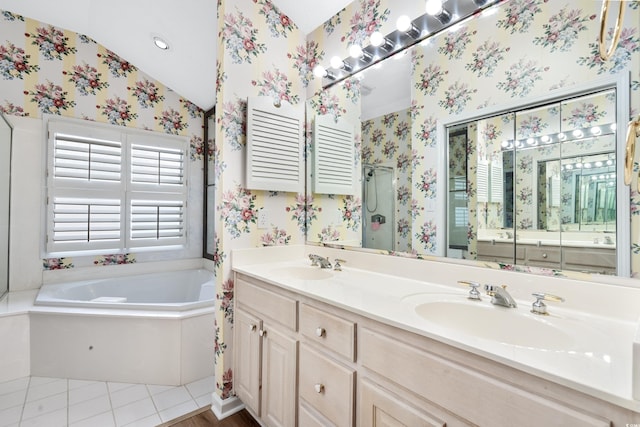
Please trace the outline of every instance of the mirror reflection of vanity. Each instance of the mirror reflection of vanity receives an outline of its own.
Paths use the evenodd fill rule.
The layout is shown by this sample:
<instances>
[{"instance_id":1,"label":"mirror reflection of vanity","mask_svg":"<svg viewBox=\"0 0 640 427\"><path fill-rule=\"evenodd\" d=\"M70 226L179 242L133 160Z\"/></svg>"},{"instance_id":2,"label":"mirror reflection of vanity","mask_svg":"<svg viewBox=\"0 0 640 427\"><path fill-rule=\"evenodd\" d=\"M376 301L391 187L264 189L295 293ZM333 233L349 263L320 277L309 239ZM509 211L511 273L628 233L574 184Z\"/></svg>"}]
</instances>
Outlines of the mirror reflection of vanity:
<instances>
[{"instance_id":1,"label":"mirror reflection of vanity","mask_svg":"<svg viewBox=\"0 0 640 427\"><path fill-rule=\"evenodd\" d=\"M307 234L307 242L371 249L452 262L468 262L481 266L572 277L570 271L628 276L631 272L630 191L623 181L625 131L630 102L628 68L621 68L606 74L582 73L578 59L588 48L575 45L555 56L537 56L545 47L532 47L530 54L514 50L518 42L493 36L503 31L506 3L490 7L498 12L484 15L460 27L413 46L327 89L315 98L334 99L334 107L343 111L359 108L361 124L361 161L354 162L355 171L360 174L362 227L355 239L351 227L348 240L338 224L325 218L335 207L308 193L312 200L312 232ZM372 228L374 200L373 167L392 168L394 193L376 197L394 213L394 240L389 247L369 246L366 236L384 228L384 224ZM504 77L526 63L536 71L544 82L532 81L512 91ZM369 122L387 123L408 113L408 137L406 142L382 130L382 136ZM491 46L498 65L489 63L488 58L481 70L470 60ZM405 71L385 72L389 65L403 62L401 58L409 60ZM561 6L547 3L542 6L550 16ZM332 234L321 234L316 230L331 222ZM401 99L377 96L381 93L405 96ZM592 104L598 109L592 118L587 107ZM360 87L357 106L352 88ZM385 144L397 157L385 156ZM340 196L330 199L340 209ZM555 75L547 79L547 64ZM400 168L407 168L410 172L402 177Z\"/></svg>"},{"instance_id":2,"label":"mirror reflection of vanity","mask_svg":"<svg viewBox=\"0 0 640 427\"><path fill-rule=\"evenodd\" d=\"M617 265L616 256L617 207L616 192L616 88L602 90L542 105L455 124L448 127L448 234L447 257L565 270L573 270L605 274L616 274Z\"/></svg>"}]
</instances>

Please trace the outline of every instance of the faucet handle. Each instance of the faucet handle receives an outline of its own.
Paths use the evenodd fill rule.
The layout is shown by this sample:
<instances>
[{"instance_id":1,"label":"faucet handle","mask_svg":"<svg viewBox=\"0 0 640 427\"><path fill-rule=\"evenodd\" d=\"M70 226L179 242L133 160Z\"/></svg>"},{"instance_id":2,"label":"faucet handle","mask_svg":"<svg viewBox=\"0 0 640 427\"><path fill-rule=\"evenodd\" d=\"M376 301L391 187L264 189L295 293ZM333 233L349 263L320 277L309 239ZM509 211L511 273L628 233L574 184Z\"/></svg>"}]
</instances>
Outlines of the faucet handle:
<instances>
[{"instance_id":1,"label":"faucet handle","mask_svg":"<svg viewBox=\"0 0 640 427\"><path fill-rule=\"evenodd\" d=\"M342 264L346 263L347 261L343 259L335 259L334 266L334 270L337 271L342 271Z\"/></svg>"},{"instance_id":2,"label":"faucet handle","mask_svg":"<svg viewBox=\"0 0 640 427\"><path fill-rule=\"evenodd\" d=\"M536 300L532 305L531 312L535 314L542 315L548 315L547 307L544 301L563 302L565 301L564 298L554 295L540 292L532 293Z\"/></svg>"},{"instance_id":3,"label":"faucet handle","mask_svg":"<svg viewBox=\"0 0 640 427\"><path fill-rule=\"evenodd\" d=\"M319 256L314 254L309 254L308 257L312 262L311 266L318 266L319 264L318 265L319 260Z\"/></svg>"},{"instance_id":4,"label":"faucet handle","mask_svg":"<svg viewBox=\"0 0 640 427\"><path fill-rule=\"evenodd\" d=\"M481 295L477 288L481 286L482 285L478 282L472 281L457 281L458 284L467 286L471 288L468 295L468 299L475 300L481 300Z\"/></svg>"}]
</instances>

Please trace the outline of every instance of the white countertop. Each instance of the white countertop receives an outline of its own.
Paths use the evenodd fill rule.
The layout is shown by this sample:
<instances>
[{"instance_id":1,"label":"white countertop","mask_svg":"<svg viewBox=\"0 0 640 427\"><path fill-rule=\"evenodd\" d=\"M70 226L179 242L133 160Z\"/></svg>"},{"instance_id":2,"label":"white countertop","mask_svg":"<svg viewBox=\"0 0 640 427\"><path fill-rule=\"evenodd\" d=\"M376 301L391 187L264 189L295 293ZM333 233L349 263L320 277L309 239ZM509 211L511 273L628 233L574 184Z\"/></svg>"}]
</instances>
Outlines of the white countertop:
<instances>
[{"instance_id":1,"label":"white countertop","mask_svg":"<svg viewBox=\"0 0 640 427\"><path fill-rule=\"evenodd\" d=\"M304 252L289 249L265 251L261 249L233 251L233 267L235 271L300 294L341 308L380 322L424 336L499 362L635 411L640 412L640 401L633 399L633 354L638 322L638 312L615 315L615 311L585 312L577 309L570 301L564 305L549 303L550 316L540 317L568 333L570 343L562 347L557 344L544 348L510 344L468 335L427 320L415 312L416 301L436 295L443 301L465 302L468 289L454 284L456 280L469 280L467 267L427 261L394 259L400 264L393 274L369 271L368 262L375 269L384 269L381 264L393 267L394 257L345 251L309 246L304 246ZM298 268L311 265L306 255L309 251L327 256L337 254L341 258L351 258L340 272L332 272L332 278L320 280L302 280L281 273L288 268ZM476 304L485 304L498 310L519 310L518 316L536 316L529 313L532 301L528 289L523 292L511 292L518 304L518 308L508 309L491 305L487 297ZM432 278L433 282L411 278L416 272L411 269L419 269ZM593 287L603 286L605 292L613 292L609 285L588 283ZM445 284L441 279L443 272L454 277ZM627 288L619 291L637 298L636 294ZM553 279L538 276L537 280L548 281ZM573 291L569 285L566 291L570 296ZM504 328L514 327L506 321ZM594 297L595 304L602 301ZM518 297L527 294L526 300ZM493 271L503 275L508 272ZM512 330L516 334L522 331Z\"/></svg>"}]
</instances>

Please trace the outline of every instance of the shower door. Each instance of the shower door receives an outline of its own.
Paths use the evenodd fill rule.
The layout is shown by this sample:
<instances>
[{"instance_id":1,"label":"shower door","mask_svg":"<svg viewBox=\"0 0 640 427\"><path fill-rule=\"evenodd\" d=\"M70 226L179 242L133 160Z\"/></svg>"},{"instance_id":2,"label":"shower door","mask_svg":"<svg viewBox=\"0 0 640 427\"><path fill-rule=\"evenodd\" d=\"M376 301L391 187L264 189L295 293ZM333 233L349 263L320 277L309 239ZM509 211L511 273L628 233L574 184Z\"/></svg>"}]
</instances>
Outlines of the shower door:
<instances>
[{"instance_id":1,"label":"shower door","mask_svg":"<svg viewBox=\"0 0 640 427\"><path fill-rule=\"evenodd\" d=\"M363 233L363 247L391 251L395 250L395 194L395 176L393 167L364 164L363 169L363 200L362 207L364 220Z\"/></svg>"}]
</instances>

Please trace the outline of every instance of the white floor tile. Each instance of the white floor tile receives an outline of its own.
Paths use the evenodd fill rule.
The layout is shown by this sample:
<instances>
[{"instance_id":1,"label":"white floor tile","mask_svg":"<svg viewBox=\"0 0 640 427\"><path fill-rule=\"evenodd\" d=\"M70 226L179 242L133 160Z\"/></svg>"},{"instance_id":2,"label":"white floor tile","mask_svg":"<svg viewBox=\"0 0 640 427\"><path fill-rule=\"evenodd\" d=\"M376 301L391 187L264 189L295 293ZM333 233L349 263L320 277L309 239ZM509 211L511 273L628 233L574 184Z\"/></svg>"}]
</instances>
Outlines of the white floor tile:
<instances>
[{"instance_id":1,"label":"white floor tile","mask_svg":"<svg viewBox=\"0 0 640 427\"><path fill-rule=\"evenodd\" d=\"M67 409L63 408L37 417L24 420L20 423L20 427L67 427Z\"/></svg>"},{"instance_id":2,"label":"white floor tile","mask_svg":"<svg viewBox=\"0 0 640 427\"><path fill-rule=\"evenodd\" d=\"M33 382L29 385L26 401L30 402L42 399L51 396L67 392L67 379L56 379L58 380L51 381L41 384L34 385Z\"/></svg>"},{"instance_id":3,"label":"white floor tile","mask_svg":"<svg viewBox=\"0 0 640 427\"><path fill-rule=\"evenodd\" d=\"M75 423L70 423L70 427L115 427L114 416L112 410L104 413L97 415L93 417L82 420Z\"/></svg>"},{"instance_id":4,"label":"white floor tile","mask_svg":"<svg viewBox=\"0 0 640 427\"><path fill-rule=\"evenodd\" d=\"M8 408L0 411L0 427L3 427L11 425L16 424L20 421L20 419L22 412L22 403L21 405Z\"/></svg>"},{"instance_id":5,"label":"white floor tile","mask_svg":"<svg viewBox=\"0 0 640 427\"><path fill-rule=\"evenodd\" d=\"M147 389L148 388L151 395L153 395L164 392L171 389L178 388L177 386L157 385L147 385Z\"/></svg>"},{"instance_id":6,"label":"white floor tile","mask_svg":"<svg viewBox=\"0 0 640 427\"><path fill-rule=\"evenodd\" d=\"M102 382L98 382L90 384L80 387L74 388L69 390L69 405L74 405L74 404L89 400L94 399L101 396L107 396L108 392L107 388L106 383Z\"/></svg>"},{"instance_id":7,"label":"white floor tile","mask_svg":"<svg viewBox=\"0 0 640 427\"><path fill-rule=\"evenodd\" d=\"M103 383L106 384L106 383L99 381L87 380L83 380L70 379L68 382L69 390L73 390L74 389L83 387L99 383Z\"/></svg>"},{"instance_id":8,"label":"white floor tile","mask_svg":"<svg viewBox=\"0 0 640 427\"><path fill-rule=\"evenodd\" d=\"M157 415L156 409L150 397L136 402L132 403L113 410L117 426L120 427L153 415Z\"/></svg>"},{"instance_id":9,"label":"white floor tile","mask_svg":"<svg viewBox=\"0 0 640 427\"><path fill-rule=\"evenodd\" d=\"M125 426L123 427L155 427L162 423L162 422L158 414L154 414L152 415L136 421Z\"/></svg>"},{"instance_id":10,"label":"white floor tile","mask_svg":"<svg viewBox=\"0 0 640 427\"><path fill-rule=\"evenodd\" d=\"M138 384L112 393L110 395L113 408L117 408L150 397L149 393L146 386Z\"/></svg>"},{"instance_id":11,"label":"white floor tile","mask_svg":"<svg viewBox=\"0 0 640 427\"><path fill-rule=\"evenodd\" d=\"M1 383L0 384L0 395L11 393L21 390L26 390L29 384L29 377L25 377L17 379Z\"/></svg>"},{"instance_id":12,"label":"white floor tile","mask_svg":"<svg viewBox=\"0 0 640 427\"><path fill-rule=\"evenodd\" d=\"M111 393L134 386L140 384L129 383L111 382L107 382L109 392Z\"/></svg>"},{"instance_id":13,"label":"white floor tile","mask_svg":"<svg viewBox=\"0 0 640 427\"><path fill-rule=\"evenodd\" d=\"M167 422L194 411L198 409L198 408L194 400L190 400L180 404L164 410L160 411L159 414L163 422Z\"/></svg>"},{"instance_id":14,"label":"white floor tile","mask_svg":"<svg viewBox=\"0 0 640 427\"><path fill-rule=\"evenodd\" d=\"M4 410L11 407L18 406L22 407L24 405L27 392L27 390L25 389L11 393L0 395L0 411Z\"/></svg>"},{"instance_id":15,"label":"white floor tile","mask_svg":"<svg viewBox=\"0 0 640 427\"><path fill-rule=\"evenodd\" d=\"M67 394L66 392L38 400L25 403L22 419L24 420L36 417L59 410L64 408L66 417L67 399Z\"/></svg>"},{"instance_id":16,"label":"white floor tile","mask_svg":"<svg viewBox=\"0 0 640 427\"><path fill-rule=\"evenodd\" d=\"M96 398L75 404L69 406L69 422L72 423L86 419L111 410L111 405L108 394L105 394Z\"/></svg>"},{"instance_id":17,"label":"white floor tile","mask_svg":"<svg viewBox=\"0 0 640 427\"><path fill-rule=\"evenodd\" d=\"M215 380L213 376L211 376L188 384L187 383L186 387L192 397L196 398L205 394L209 394L213 392L215 388Z\"/></svg>"},{"instance_id":18,"label":"white floor tile","mask_svg":"<svg viewBox=\"0 0 640 427\"><path fill-rule=\"evenodd\" d=\"M193 400L185 387L178 387L153 395L152 398L158 411L162 411L169 408L188 401Z\"/></svg>"},{"instance_id":19,"label":"white floor tile","mask_svg":"<svg viewBox=\"0 0 640 427\"><path fill-rule=\"evenodd\" d=\"M197 404L198 408L202 408L204 407L212 404L212 397L211 393L209 393L202 396L195 398L196 406Z\"/></svg>"},{"instance_id":20,"label":"white floor tile","mask_svg":"<svg viewBox=\"0 0 640 427\"><path fill-rule=\"evenodd\" d=\"M41 385L60 380L60 378L32 376L29 384L30 386L34 386Z\"/></svg>"}]
</instances>

